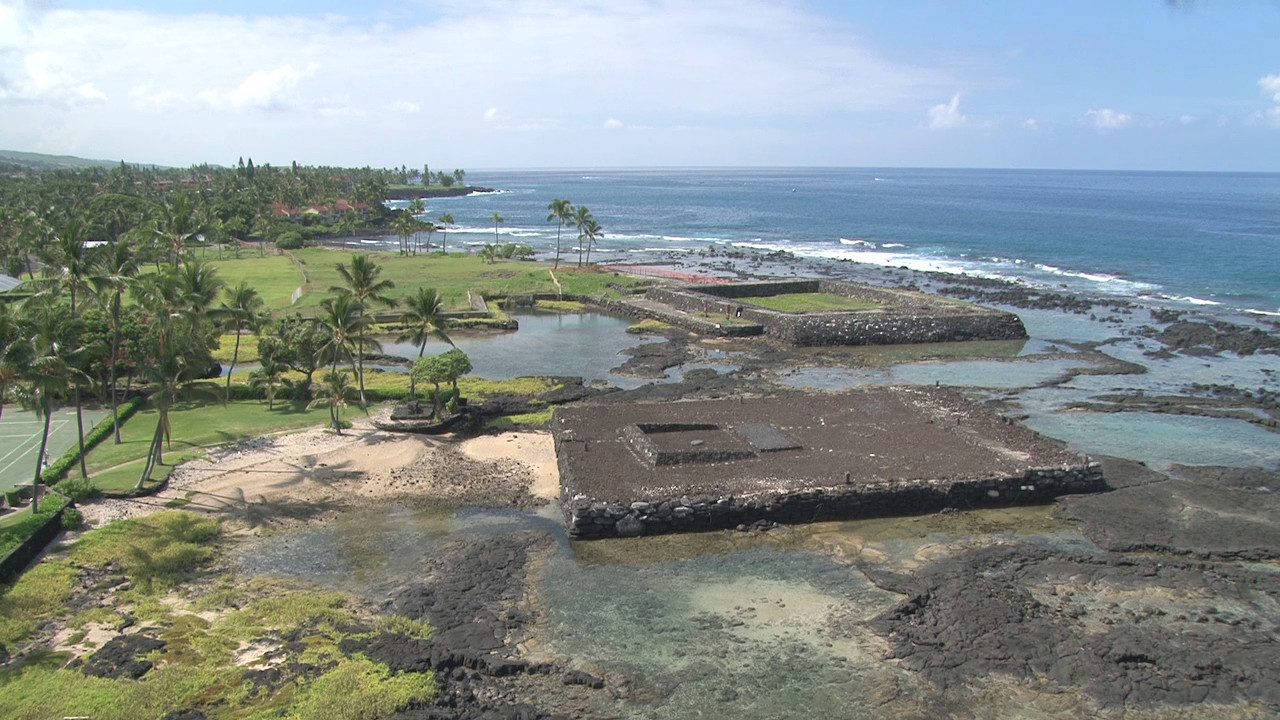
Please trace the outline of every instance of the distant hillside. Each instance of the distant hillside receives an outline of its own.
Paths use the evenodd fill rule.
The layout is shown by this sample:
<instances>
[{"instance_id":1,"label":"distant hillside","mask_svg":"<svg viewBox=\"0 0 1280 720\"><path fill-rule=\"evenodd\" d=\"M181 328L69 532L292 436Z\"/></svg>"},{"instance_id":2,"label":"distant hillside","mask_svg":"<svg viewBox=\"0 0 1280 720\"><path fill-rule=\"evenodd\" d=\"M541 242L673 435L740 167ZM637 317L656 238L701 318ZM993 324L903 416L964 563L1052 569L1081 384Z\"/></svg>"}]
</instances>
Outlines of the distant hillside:
<instances>
[{"instance_id":1,"label":"distant hillside","mask_svg":"<svg viewBox=\"0 0 1280 720\"><path fill-rule=\"evenodd\" d=\"M94 167L113 167L118 165L120 161L88 159L73 156L55 155L5 150L0 150L0 166L39 169L78 169Z\"/></svg>"}]
</instances>

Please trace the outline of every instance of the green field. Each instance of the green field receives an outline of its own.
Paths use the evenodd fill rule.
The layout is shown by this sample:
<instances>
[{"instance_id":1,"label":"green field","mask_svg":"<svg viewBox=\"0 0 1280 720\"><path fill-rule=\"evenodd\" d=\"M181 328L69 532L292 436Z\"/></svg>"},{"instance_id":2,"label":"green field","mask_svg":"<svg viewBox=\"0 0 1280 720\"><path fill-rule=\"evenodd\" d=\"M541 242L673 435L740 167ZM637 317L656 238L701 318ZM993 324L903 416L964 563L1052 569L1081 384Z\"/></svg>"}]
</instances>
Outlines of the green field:
<instances>
[{"instance_id":1,"label":"green field","mask_svg":"<svg viewBox=\"0 0 1280 720\"><path fill-rule=\"evenodd\" d=\"M793 313L867 310L879 308L881 304L873 301L826 293L791 293L768 296L741 298L742 303L776 311Z\"/></svg>"},{"instance_id":2,"label":"green field","mask_svg":"<svg viewBox=\"0 0 1280 720\"><path fill-rule=\"evenodd\" d=\"M268 255L264 257L248 256L237 259L216 260L211 262L218 270L219 277L225 280L230 287L242 280L255 288L269 310L276 311L290 307L290 298L295 289L304 285L303 276L288 257L281 255Z\"/></svg>"},{"instance_id":3,"label":"green field","mask_svg":"<svg viewBox=\"0 0 1280 720\"><path fill-rule=\"evenodd\" d=\"M374 258L382 268L381 278L394 282L393 298L408 295L420 287L434 288L442 294L446 310L469 310L467 290L479 291L490 297L519 294L557 292L546 263L505 261L489 264L477 256L460 254L403 256L393 253L374 253ZM305 312L315 310L330 293L330 288L343 285L335 265L349 262L352 252L321 248L307 248L293 253L303 266L308 279L303 295L295 305L290 306L289 297L301 283L300 274L284 256L252 257L218 262L219 274L230 286L244 279L259 291L270 310L278 312L291 307ZM646 282L640 279L603 272L574 272L562 268L557 274L565 294L595 296L620 296L627 289Z\"/></svg>"}]
</instances>

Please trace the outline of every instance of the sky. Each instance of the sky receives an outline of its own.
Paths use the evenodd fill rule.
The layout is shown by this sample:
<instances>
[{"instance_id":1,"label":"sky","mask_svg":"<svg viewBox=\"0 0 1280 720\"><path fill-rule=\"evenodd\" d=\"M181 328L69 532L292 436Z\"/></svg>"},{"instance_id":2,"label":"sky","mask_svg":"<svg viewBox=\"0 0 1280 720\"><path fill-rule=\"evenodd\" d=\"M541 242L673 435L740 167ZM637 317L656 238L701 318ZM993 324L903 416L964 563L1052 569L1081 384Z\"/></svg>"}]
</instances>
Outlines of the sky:
<instances>
[{"instance_id":1,"label":"sky","mask_svg":"<svg viewBox=\"0 0 1280 720\"><path fill-rule=\"evenodd\" d=\"M0 148L175 166L254 162L482 169L580 167L804 166L1040 168L1280 172L1280 0L533 0L312 0L308 3L265 0L0 0Z\"/></svg>"}]
</instances>

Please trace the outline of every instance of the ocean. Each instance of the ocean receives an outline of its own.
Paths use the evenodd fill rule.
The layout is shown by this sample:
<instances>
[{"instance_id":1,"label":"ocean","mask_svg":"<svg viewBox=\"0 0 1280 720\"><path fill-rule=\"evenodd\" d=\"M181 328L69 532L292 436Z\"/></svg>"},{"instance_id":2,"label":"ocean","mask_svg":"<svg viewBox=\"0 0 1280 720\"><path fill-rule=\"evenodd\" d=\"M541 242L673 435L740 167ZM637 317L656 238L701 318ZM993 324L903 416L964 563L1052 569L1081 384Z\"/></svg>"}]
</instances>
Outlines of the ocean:
<instances>
[{"instance_id":1,"label":"ocean","mask_svg":"<svg viewBox=\"0 0 1280 720\"><path fill-rule=\"evenodd\" d=\"M546 221L548 203L559 197L589 207L605 231L592 260L641 262L668 251L699 250L718 244L888 266L997 277L1081 293L1144 298L1156 305L1280 316L1280 174L911 169L875 168L806 169L679 169L471 172L468 181L500 192L428 201L428 218L451 212L459 226L449 232L449 242L472 247L494 241L493 213L504 216L496 241L528 244L545 256L554 249L556 225ZM576 251L576 229L566 227L561 244Z\"/></svg>"}]
</instances>

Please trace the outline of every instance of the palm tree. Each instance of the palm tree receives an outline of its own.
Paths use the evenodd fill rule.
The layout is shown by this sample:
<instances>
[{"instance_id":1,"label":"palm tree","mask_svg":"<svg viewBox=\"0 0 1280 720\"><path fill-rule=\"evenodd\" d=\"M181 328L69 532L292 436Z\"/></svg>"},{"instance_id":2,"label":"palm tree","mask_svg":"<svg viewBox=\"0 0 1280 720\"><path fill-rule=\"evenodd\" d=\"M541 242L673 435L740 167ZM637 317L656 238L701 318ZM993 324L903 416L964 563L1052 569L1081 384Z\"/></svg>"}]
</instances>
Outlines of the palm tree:
<instances>
[{"instance_id":1,"label":"palm tree","mask_svg":"<svg viewBox=\"0 0 1280 720\"><path fill-rule=\"evenodd\" d=\"M340 234L348 237L353 236L358 223L357 215L354 211L348 210L340 217L337 223L337 228Z\"/></svg>"},{"instance_id":2,"label":"palm tree","mask_svg":"<svg viewBox=\"0 0 1280 720\"><path fill-rule=\"evenodd\" d=\"M269 404L269 410L274 410L274 399L277 389L285 383L282 374L285 368L280 364L269 359L263 361L259 368L249 373L249 383L251 387L263 390Z\"/></svg>"},{"instance_id":3,"label":"palm tree","mask_svg":"<svg viewBox=\"0 0 1280 720\"><path fill-rule=\"evenodd\" d=\"M421 221L420 228L427 233L427 242L426 246L428 250L431 246L431 240L432 236L438 227L428 220Z\"/></svg>"},{"instance_id":4,"label":"palm tree","mask_svg":"<svg viewBox=\"0 0 1280 720\"><path fill-rule=\"evenodd\" d=\"M330 291L351 295L357 302L359 321L357 344L357 373L362 407L367 405L365 394L363 370L363 355L366 343L381 349L377 342L366 338L367 323L365 318L368 305L373 301L390 309L396 305L396 300L384 293L396 287L392 280L379 280L382 268L367 255L353 255L349 266L340 263L335 266L342 277L345 286L333 286Z\"/></svg>"},{"instance_id":5,"label":"palm tree","mask_svg":"<svg viewBox=\"0 0 1280 720\"><path fill-rule=\"evenodd\" d=\"M47 255L45 272L49 289L55 292L68 291L72 319L79 319L81 307L77 302L81 292L90 290L90 252L87 243L90 227L78 214L68 214L49 224L54 233L53 244ZM81 475L87 479L87 470L85 465L83 416L79 382L74 382L72 386L77 425ZM69 338L68 343L75 344L76 338Z\"/></svg>"},{"instance_id":6,"label":"palm tree","mask_svg":"<svg viewBox=\"0 0 1280 720\"><path fill-rule=\"evenodd\" d=\"M352 361L352 375L356 374L355 356L353 350L356 337L359 333L363 322L354 297L347 294L341 294L321 301L322 314L317 319L324 333L324 340L318 348L318 353L331 362L333 372L337 371L338 362L344 359Z\"/></svg>"},{"instance_id":7,"label":"palm tree","mask_svg":"<svg viewBox=\"0 0 1280 720\"><path fill-rule=\"evenodd\" d=\"M336 434L342 435L341 408L346 405L354 389L349 385L349 380L345 373L330 372L326 374L322 387L322 393L309 403L308 409L323 404L329 405L331 423Z\"/></svg>"},{"instance_id":8,"label":"palm tree","mask_svg":"<svg viewBox=\"0 0 1280 720\"><path fill-rule=\"evenodd\" d=\"M426 210L426 203L420 198L415 198L408 206L405 211L411 218L414 222L413 227L413 234L414 238L413 247L413 254L416 254L418 242L418 232L424 229L419 217L425 214Z\"/></svg>"},{"instance_id":9,"label":"palm tree","mask_svg":"<svg viewBox=\"0 0 1280 720\"><path fill-rule=\"evenodd\" d=\"M592 217L588 222L583 230L587 243L586 265L590 266L590 254L592 247L598 238L603 236L602 230L598 223Z\"/></svg>"},{"instance_id":10,"label":"palm tree","mask_svg":"<svg viewBox=\"0 0 1280 720\"><path fill-rule=\"evenodd\" d=\"M556 241L556 252L553 270L558 268L558 262L560 258L561 250L561 231L566 222L573 219L574 209L573 205L567 200L563 199L555 199L548 205L548 209L551 211L547 218L548 223L553 220L558 221L558 225Z\"/></svg>"},{"instance_id":11,"label":"palm tree","mask_svg":"<svg viewBox=\"0 0 1280 720\"><path fill-rule=\"evenodd\" d=\"M443 305L439 292L431 288L420 288L406 299L405 308L400 321L406 325L406 331L397 338L397 342L412 342L419 346L419 359L424 355L426 343L430 337L437 337L451 346L455 346L444 330ZM411 399L416 399L416 381L411 373Z\"/></svg>"},{"instance_id":12,"label":"palm tree","mask_svg":"<svg viewBox=\"0 0 1280 720\"><path fill-rule=\"evenodd\" d=\"M491 264L495 264L500 254L500 250L497 245L490 243L486 243L481 249L478 254L481 259L487 263Z\"/></svg>"},{"instance_id":13,"label":"palm tree","mask_svg":"<svg viewBox=\"0 0 1280 720\"><path fill-rule=\"evenodd\" d=\"M21 375L23 382L19 387L19 400L43 419L41 441L34 468L32 511L38 511L39 488L47 446L51 416L56 398L64 397L68 388L77 383L79 373L68 360L70 341L76 333L76 320L67 306L44 297L34 297L23 306L30 349L30 355Z\"/></svg>"},{"instance_id":14,"label":"palm tree","mask_svg":"<svg viewBox=\"0 0 1280 720\"><path fill-rule=\"evenodd\" d=\"M162 248L168 252L170 263L176 266L187 245L196 239L202 231L202 225L198 219L192 198L184 194L178 194L162 206L154 230L157 241Z\"/></svg>"},{"instance_id":15,"label":"palm tree","mask_svg":"<svg viewBox=\"0 0 1280 720\"><path fill-rule=\"evenodd\" d=\"M505 223L505 219L499 213L494 212L490 220L494 225L495 241L494 239L495 245L498 241L498 225Z\"/></svg>"},{"instance_id":16,"label":"palm tree","mask_svg":"<svg viewBox=\"0 0 1280 720\"><path fill-rule=\"evenodd\" d=\"M579 231L578 242L579 240L579 253L578 266L581 267L583 263L584 244L586 237L586 229L591 222L595 221L587 206L578 206L575 211L572 219Z\"/></svg>"},{"instance_id":17,"label":"palm tree","mask_svg":"<svg viewBox=\"0 0 1280 720\"><path fill-rule=\"evenodd\" d=\"M115 444L122 443L118 418L117 372L120 356L120 348L122 332L121 315L124 294L133 283L139 269L136 256L129 243L116 240L106 244L104 251L98 255L98 263L92 280L98 292L98 297L103 298L109 305L109 313L111 320L112 342L109 363L109 392L113 418Z\"/></svg>"},{"instance_id":18,"label":"palm tree","mask_svg":"<svg viewBox=\"0 0 1280 720\"><path fill-rule=\"evenodd\" d=\"M8 303L0 303L0 416L3 411L3 404L10 388L16 387L22 378L24 370L30 365L32 347L18 319L14 316Z\"/></svg>"},{"instance_id":19,"label":"palm tree","mask_svg":"<svg viewBox=\"0 0 1280 720\"><path fill-rule=\"evenodd\" d=\"M400 238L400 254L403 255L407 254L408 242L409 237L416 231L417 224L413 217L406 212L402 212L392 221L391 226Z\"/></svg>"},{"instance_id":20,"label":"palm tree","mask_svg":"<svg viewBox=\"0 0 1280 720\"><path fill-rule=\"evenodd\" d=\"M226 390L226 399L230 401L230 391L232 374L238 361L238 351L240 346L241 334L246 328L257 334L261 328L262 310L264 303L257 291L242 280L237 286L225 288L222 309L227 328L236 334L232 360L227 373Z\"/></svg>"},{"instance_id":21,"label":"palm tree","mask_svg":"<svg viewBox=\"0 0 1280 720\"><path fill-rule=\"evenodd\" d=\"M447 229L454 224L455 221L453 216L449 213L442 213L439 218L439 226L442 231L442 253L447 254Z\"/></svg>"}]
</instances>

